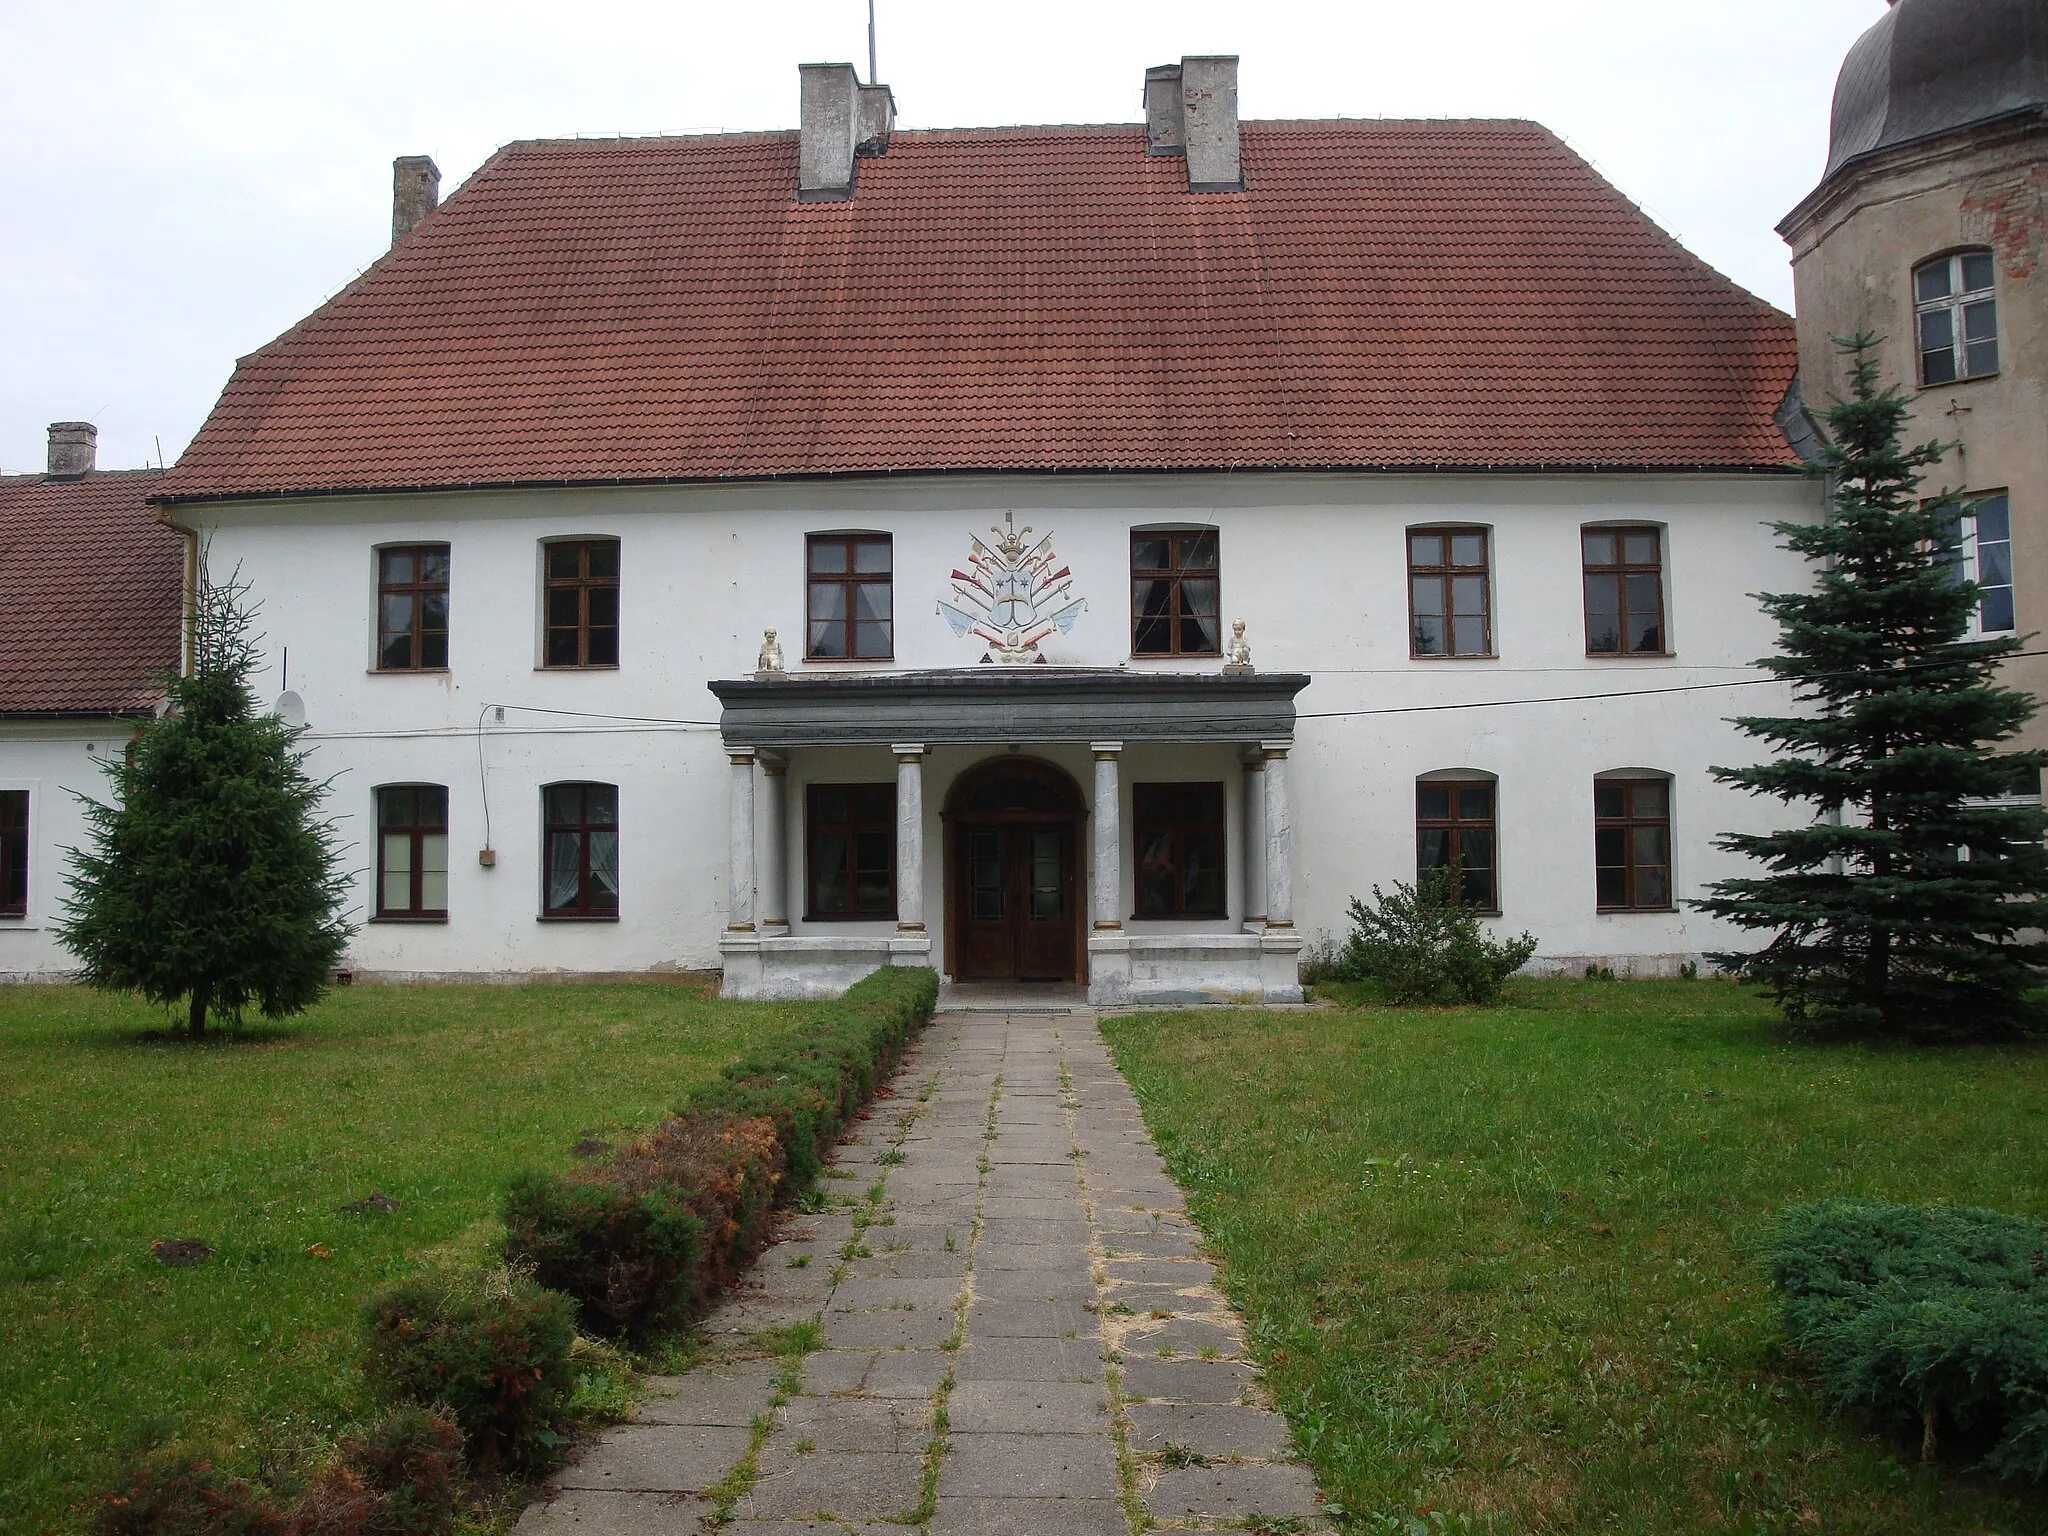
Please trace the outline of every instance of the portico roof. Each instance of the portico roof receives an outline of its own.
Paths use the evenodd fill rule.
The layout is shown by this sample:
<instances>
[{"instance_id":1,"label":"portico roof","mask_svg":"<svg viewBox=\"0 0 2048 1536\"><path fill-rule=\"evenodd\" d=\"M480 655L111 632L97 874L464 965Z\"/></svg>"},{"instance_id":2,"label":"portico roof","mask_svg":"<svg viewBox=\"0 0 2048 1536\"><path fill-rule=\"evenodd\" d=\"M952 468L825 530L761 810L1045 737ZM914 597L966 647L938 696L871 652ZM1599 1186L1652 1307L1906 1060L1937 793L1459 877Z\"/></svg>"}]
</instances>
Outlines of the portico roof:
<instances>
[{"instance_id":1,"label":"portico roof","mask_svg":"<svg viewBox=\"0 0 2048 1536\"><path fill-rule=\"evenodd\" d=\"M1312 679L1304 673L1219 674L988 665L962 669L713 681L707 685L722 704L721 735L729 748L774 748L831 745L1041 744L1100 741L1255 742L1291 739L1296 717L1294 698Z\"/></svg>"}]
</instances>

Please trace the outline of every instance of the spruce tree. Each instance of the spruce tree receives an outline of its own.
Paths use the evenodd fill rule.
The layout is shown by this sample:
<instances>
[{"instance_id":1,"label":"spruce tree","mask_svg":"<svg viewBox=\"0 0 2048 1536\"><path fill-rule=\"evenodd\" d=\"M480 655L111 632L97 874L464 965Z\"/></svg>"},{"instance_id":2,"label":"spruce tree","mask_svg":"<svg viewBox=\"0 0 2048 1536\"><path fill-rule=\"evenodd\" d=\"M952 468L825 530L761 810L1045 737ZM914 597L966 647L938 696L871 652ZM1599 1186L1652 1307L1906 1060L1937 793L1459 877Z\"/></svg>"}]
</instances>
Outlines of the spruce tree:
<instances>
[{"instance_id":1,"label":"spruce tree","mask_svg":"<svg viewBox=\"0 0 2048 1536\"><path fill-rule=\"evenodd\" d=\"M2020 637L1967 638L1979 593L1954 567L1962 503L1952 493L1921 500L1921 472L1942 460L1943 444L1904 445L1908 405L1897 386L1880 391L1869 334L1836 343L1849 359L1850 395L1826 413L1829 514L1822 524L1777 523L1786 547L1817 564L1812 591L1759 597L1780 628L1780 652L1758 663L1789 683L1809 714L1737 719L1740 729L1777 747L1780 757L1752 768L1711 770L1720 781L1818 811L1812 824L1765 835L1725 834L1717 845L1762 863L1769 873L1717 883L1699 908L1747 929L1776 931L1761 951L1710 958L1770 991L1791 1020L1837 1029L1920 1039L1956 1039L2013 1032L2037 1020L2028 992L2042 981L2041 951L2017 936L2043 920L2034 902L2048 887L2041 810L1992 802L2028 773L2037 778L2048 753L1995 751L2035 713L2035 700L1994 680L2000 661L2023 648Z\"/></svg>"},{"instance_id":2,"label":"spruce tree","mask_svg":"<svg viewBox=\"0 0 2048 1536\"><path fill-rule=\"evenodd\" d=\"M60 936L81 962L81 979L100 989L138 992L156 1003L186 1003L190 1038L202 1038L210 1013L236 1024L252 1002L268 1018L290 1017L320 998L351 933L341 916L347 881L337 870L332 828L318 817L326 786L309 778L295 728L258 710L249 683L258 656L245 586L233 580L217 585L202 580L190 622L190 669L165 679L169 708L141 730L126 752L103 763L113 791L110 804L80 794L92 847L75 850Z\"/></svg>"}]
</instances>

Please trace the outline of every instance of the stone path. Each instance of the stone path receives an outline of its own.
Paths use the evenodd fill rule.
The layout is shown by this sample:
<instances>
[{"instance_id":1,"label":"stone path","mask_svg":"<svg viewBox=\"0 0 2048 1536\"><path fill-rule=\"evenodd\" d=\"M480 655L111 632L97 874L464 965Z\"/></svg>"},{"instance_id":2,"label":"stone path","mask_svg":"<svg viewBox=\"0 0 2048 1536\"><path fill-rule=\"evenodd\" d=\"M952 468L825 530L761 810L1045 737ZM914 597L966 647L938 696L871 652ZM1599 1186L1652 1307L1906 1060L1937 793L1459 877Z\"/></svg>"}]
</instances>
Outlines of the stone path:
<instances>
[{"instance_id":1,"label":"stone path","mask_svg":"<svg viewBox=\"0 0 2048 1536\"><path fill-rule=\"evenodd\" d=\"M685 1376L661 1379L634 1422L605 1433L520 1520L519 1536L658 1536L720 1529L734 1536L927 1531L930 1536L1133 1536L1149 1527L1323 1530L1310 1472L1288 1458L1285 1422L1263 1405L1237 1320L1210 1283L1213 1272L1089 1013L940 1015L823 1184L844 1203L794 1222L784 1240L762 1254L748 1284L707 1322L713 1358Z\"/></svg>"}]
</instances>

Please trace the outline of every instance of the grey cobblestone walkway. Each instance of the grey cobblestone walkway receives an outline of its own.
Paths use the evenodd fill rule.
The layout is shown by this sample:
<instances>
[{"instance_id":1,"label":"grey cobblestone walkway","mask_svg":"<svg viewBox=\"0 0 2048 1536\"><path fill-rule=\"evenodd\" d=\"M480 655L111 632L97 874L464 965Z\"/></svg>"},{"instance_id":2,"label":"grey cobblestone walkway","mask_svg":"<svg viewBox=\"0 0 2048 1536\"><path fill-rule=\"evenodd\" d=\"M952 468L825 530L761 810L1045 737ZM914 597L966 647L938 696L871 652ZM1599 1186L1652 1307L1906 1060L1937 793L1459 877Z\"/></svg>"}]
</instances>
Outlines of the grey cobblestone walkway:
<instances>
[{"instance_id":1,"label":"grey cobblestone walkway","mask_svg":"<svg viewBox=\"0 0 2048 1536\"><path fill-rule=\"evenodd\" d=\"M736 1536L925 1531L934 1536L1134 1536L1145 1528L1322 1530L1311 1474L1288 1458L1285 1422L1263 1405L1237 1320L1214 1289L1191 1226L1090 1015L940 1015L824 1184L845 1202L796 1222L707 1326L714 1357L688 1375L660 1380L634 1422L605 1433L520 1520L519 1536L667 1536L719 1529Z\"/></svg>"}]
</instances>

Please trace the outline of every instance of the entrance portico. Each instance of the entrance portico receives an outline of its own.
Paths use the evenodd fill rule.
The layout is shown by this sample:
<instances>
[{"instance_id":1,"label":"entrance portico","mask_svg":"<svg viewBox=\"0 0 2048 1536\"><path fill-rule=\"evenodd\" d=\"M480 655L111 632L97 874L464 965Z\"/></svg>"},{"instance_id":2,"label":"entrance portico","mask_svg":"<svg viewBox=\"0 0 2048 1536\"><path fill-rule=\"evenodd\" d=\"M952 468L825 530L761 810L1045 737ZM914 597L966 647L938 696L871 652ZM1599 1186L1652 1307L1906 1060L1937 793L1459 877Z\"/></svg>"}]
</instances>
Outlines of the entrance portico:
<instances>
[{"instance_id":1,"label":"entrance portico","mask_svg":"<svg viewBox=\"0 0 2048 1536\"><path fill-rule=\"evenodd\" d=\"M1136 673L1038 667L713 681L731 773L728 926L720 946L728 997L828 995L882 965L931 965L960 980L1081 981L1092 1003L1299 1001L1299 939L1292 926L1293 841L1285 772L1303 674ZM1172 789L1193 789L1214 818L1194 825L1144 809ZM886 804L893 788L893 829L855 816L840 825L847 804ZM795 871L802 899L786 898Z\"/></svg>"}]
</instances>

